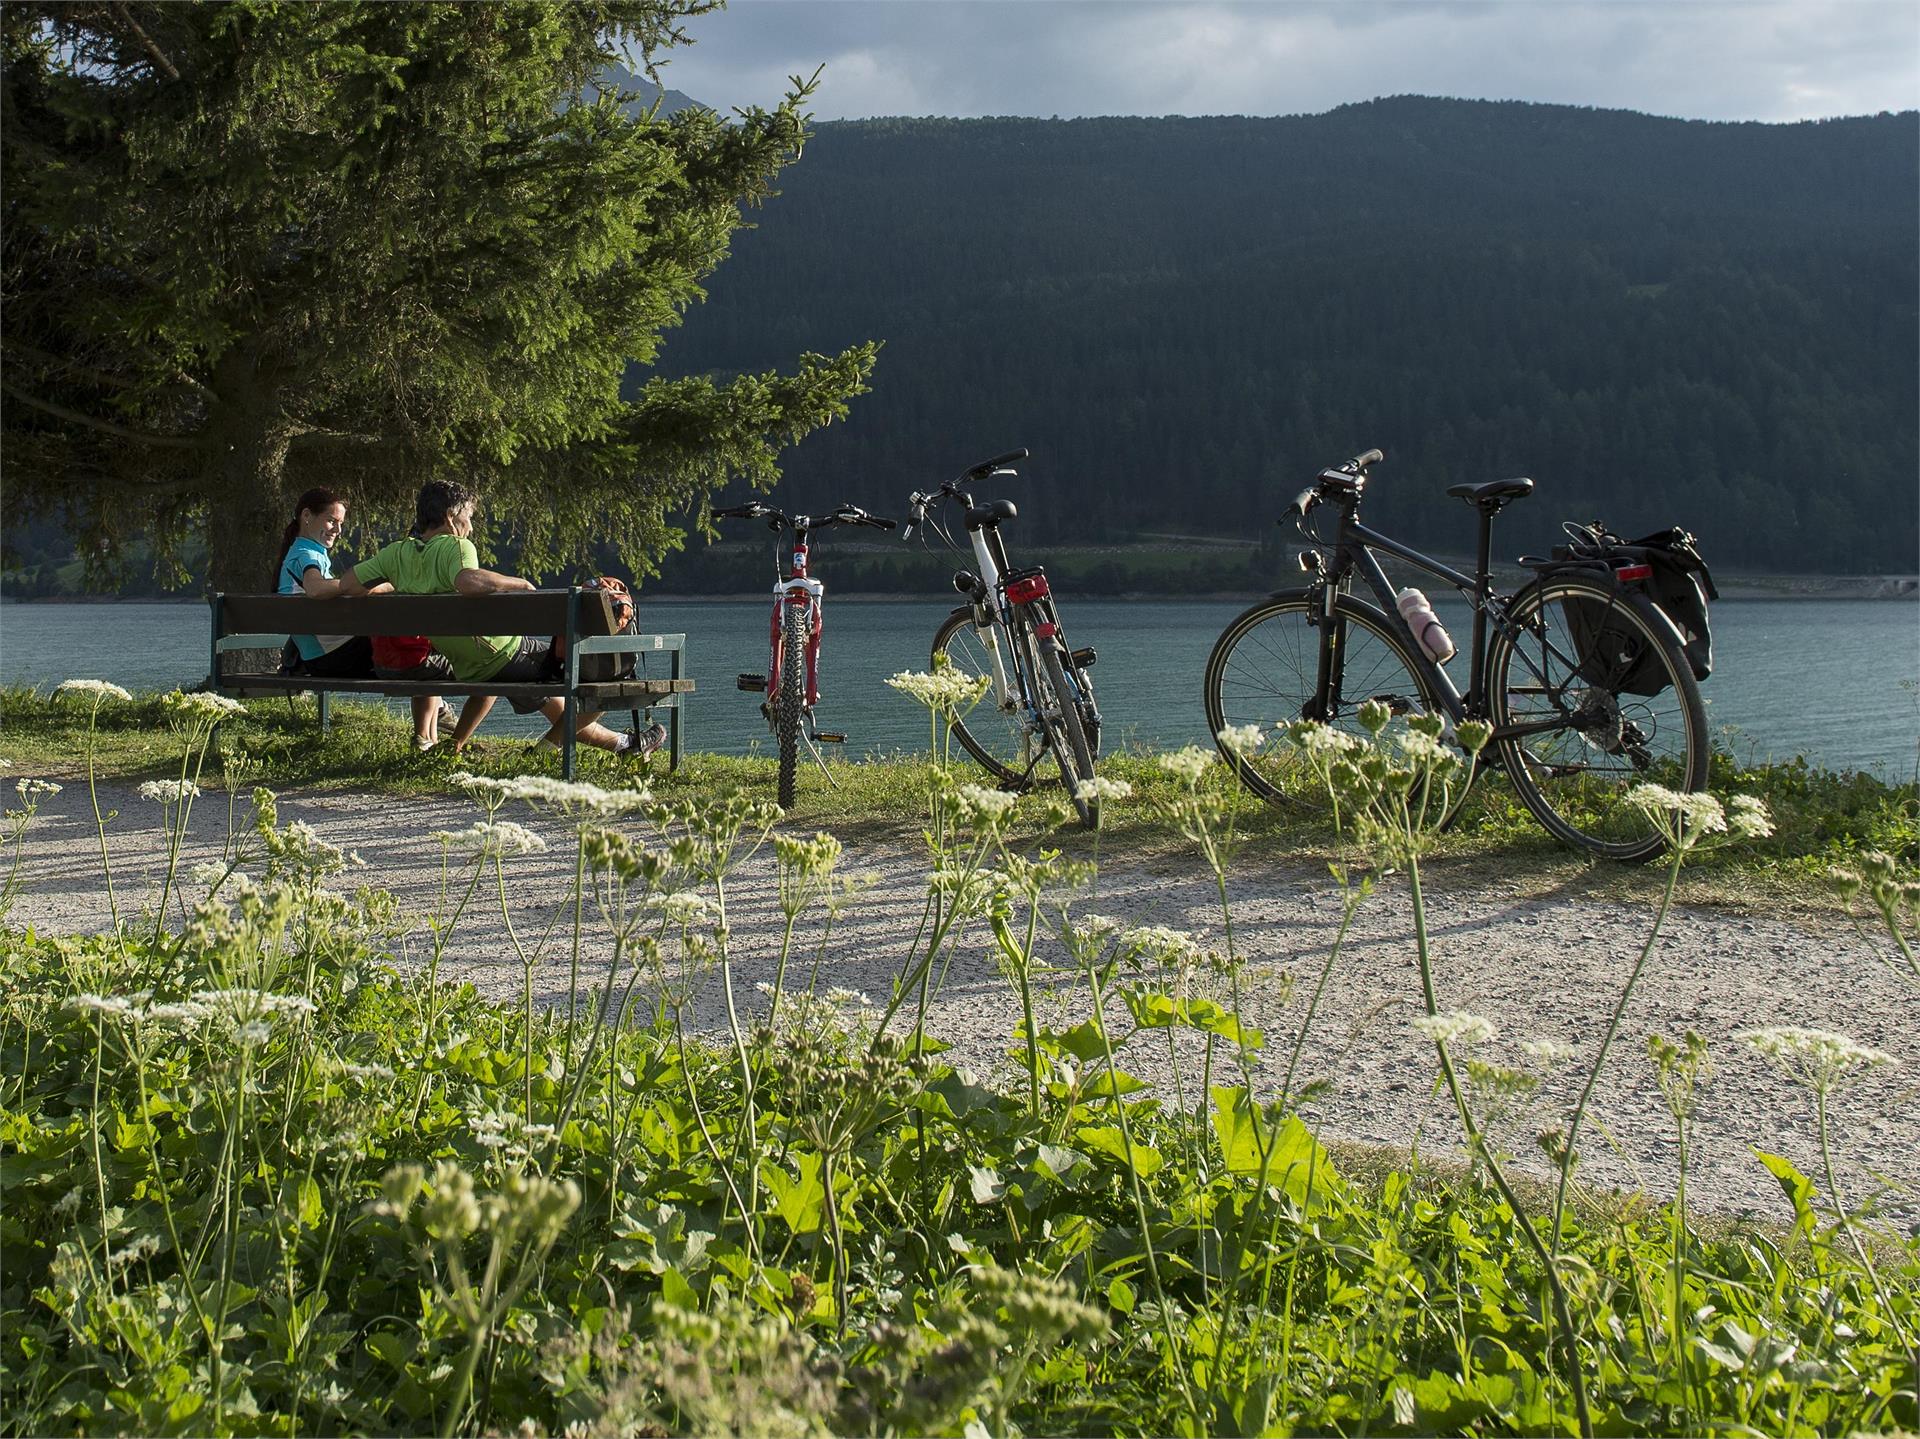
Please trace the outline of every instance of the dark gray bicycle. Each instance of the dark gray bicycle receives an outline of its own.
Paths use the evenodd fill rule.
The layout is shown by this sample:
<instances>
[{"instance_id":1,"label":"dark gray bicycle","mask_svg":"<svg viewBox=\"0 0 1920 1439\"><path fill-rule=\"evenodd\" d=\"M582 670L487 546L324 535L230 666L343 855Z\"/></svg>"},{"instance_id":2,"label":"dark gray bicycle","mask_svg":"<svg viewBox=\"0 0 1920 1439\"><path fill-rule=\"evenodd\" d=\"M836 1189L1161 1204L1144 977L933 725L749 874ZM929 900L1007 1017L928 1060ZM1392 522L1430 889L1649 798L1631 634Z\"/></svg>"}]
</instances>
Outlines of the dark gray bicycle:
<instances>
[{"instance_id":1,"label":"dark gray bicycle","mask_svg":"<svg viewBox=\"0 0 1920 1439\"><path fill-rule=\"evenodd\" d=\"M1657 824L1625 798L1632 787L1647 781L1690 793L1707 783L1709 749L1703 702L1674 624L1646 595L1647 566L1614 566L1605 557L1527 562L1536 575L1512 595L1497 594L1488 580L1492 521L1505 506L1532 493L1532 480L1521 478L1450 486L1446 494L1465 501L1479 515L1477 569L1467 575L1361 524L1359 512L1370 469L1384 457L1373 450L1321 473L1285 513L1314 547L1299 555L1306 585L1275 593L1228 624L1209 657L1204 680L1205 713L1216 737L1228 725L1256 724L1268 732L1306 718L1357 733L1359 707L1376 699L1396 714L1433 713L1448 720L1483 719L1494 729L1481 766L1504 769L1527 808L1561 841L1620 861L1648 861L1666 848ZM1465 694L1417 640L1374 551L1394 556L1458 590L1472 607L1471 672ZM1330 801L1298 748L1281 742L1249 757L1220 748L1247 787L1274 803L1325 808ZM1378 605L1354 593L1354 577L1364 579Z\"/></svg>"}]
</instances>

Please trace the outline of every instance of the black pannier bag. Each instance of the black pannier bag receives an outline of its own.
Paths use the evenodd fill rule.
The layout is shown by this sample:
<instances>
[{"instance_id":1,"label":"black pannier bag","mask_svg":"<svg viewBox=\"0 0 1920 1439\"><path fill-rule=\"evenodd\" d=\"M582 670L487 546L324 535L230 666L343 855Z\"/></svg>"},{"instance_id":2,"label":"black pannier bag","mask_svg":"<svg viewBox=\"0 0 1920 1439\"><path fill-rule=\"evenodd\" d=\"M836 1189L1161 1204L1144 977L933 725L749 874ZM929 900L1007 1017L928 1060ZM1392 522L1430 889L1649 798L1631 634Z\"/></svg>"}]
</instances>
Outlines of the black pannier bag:
<instances>
[{"instance_id":1,"label":"black pannier bag","mask_svg":"<svg viewBox=\"0 0 1920 1439\"><path fill-rule=\"evenodd\" d=\"M586 580L579 587L592 595L582 597L582 626L589 634L632 635L639 633L636 607L628 587L618 578L601 576ZM590 683L606 683L634 679L636 672L636 657L632 652L583 655L580 660L579 680ZM566 656L566 636L555 636L551 651L557 674L563 673Z\"/></svg>"},{"instance_id":2,"label":"black pannier bag","mask_svg":"<svg viewBox=\"0 0 1920 1439\"><path fill-rule=\"evenodd\" d=\"M1697 681L1706 679L1712 670L1712 644L1708 605L1719 596L1693 536L1678 526L1626 542L1597 522L1586 526L1567 526L1574 543L1553 548L1553 561L1572 566L1608 569L1627 584L1639 586L1666 624ZM1665 667L1628 626L1609 618L1609 606L1597 601L1573 601L1568 604L1568 625L1581 649L1579 668L1583 678L1617 692L1651 696L1667 688Z\"/></svg>"}]
</instances>

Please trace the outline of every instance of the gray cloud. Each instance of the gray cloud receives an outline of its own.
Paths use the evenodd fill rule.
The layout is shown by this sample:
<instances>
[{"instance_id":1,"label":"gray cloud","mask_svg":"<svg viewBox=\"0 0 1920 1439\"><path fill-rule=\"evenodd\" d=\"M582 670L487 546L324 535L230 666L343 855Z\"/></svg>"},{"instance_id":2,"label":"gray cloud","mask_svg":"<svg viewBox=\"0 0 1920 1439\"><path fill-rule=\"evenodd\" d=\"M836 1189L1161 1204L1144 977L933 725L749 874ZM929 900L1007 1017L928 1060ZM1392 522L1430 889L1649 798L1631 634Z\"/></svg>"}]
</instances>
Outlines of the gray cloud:
<instances>
[{"instance_id":1,"label":"gray cloud","mask_svg":"<svg viewBox=\"0 0 1920 1439\"><path fill-rule=\"evenodd\" d=\"M1421 0L734 0L732 8L692 23L693 48L674 53L663 77L669 85L722 108L777 101L789 75L826 67L813 111L821 119L895 115L1289 114L1390 94L1414 93L1588 105L1694 118L1782 121L1913 108L1920 100L1920 9L1907 0L1757 0L1753 3L1693 3L1682 0L1498 0L1494 3L1431 3Z\"/></svg>"}]
</instances>

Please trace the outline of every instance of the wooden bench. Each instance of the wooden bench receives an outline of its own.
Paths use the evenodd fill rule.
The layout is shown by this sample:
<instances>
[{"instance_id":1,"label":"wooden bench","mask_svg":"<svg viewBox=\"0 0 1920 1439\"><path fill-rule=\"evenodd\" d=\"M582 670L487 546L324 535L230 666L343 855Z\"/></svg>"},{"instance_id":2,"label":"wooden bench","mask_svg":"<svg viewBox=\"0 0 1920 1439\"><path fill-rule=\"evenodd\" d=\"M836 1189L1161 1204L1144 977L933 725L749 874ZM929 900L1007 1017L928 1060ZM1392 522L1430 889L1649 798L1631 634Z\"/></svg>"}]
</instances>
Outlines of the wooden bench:
<instances>
[{"instance_id":1,"label":"wooden bench","mask_svg":"<svg viewBox=\"0 0 1920 1439\"><path fill-rule=\"evenodd\" d=\"M561 697L565 706L562 774L570 780L574 774L576 714L590 710L631 709L637 729L640 711L666 710L670 767L678 769L683 745L682 702L696 687L684 673L685 634L615 634L611 601L599 590L576 588L479 596L386 594L348 598L316 599L303 596L215 594L211 597L210 688L236 696L317 694L321 731L328 730L330 693L410 697L422 695L490 695L509 698ZM450 635L566 635L569 641L562 676L548 681L513 683L328 678L303 674L228 672L227 656L238 650L280 649L290 634L334 634L375 636ZM596 681L580 679L581 661L593 655L635 655L636 675L631 679ZM645 673L650 657L666 661L664 677Z\"/></svg>"}]
</instances>

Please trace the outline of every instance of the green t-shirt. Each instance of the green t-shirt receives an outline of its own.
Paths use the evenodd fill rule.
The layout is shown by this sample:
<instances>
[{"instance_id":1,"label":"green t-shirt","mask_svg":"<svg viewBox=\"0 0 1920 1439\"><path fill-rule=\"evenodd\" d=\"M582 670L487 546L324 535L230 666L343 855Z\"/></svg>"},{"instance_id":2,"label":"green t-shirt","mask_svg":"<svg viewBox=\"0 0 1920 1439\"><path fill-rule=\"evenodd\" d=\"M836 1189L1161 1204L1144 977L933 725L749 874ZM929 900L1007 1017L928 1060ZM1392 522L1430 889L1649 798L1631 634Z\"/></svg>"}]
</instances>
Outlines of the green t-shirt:
<instances>
[{"instance_id":1,"label":"green t-shirt","mask_svg":"<svg viewBox=\"0 0 1920 1439\"><path fill-rule=\"evenodd\" d=\"M456 576L461 570L479 568L476 549L469 539L443 533L425 541L411 537L387 545L370 558L355 564L354 574L360 583L370 586L385 580L400 594L454 594ZM431 645L448 659L458 680L486 682L518 652L519 636L428 636Z\"/></svg>"}]
</instances>

